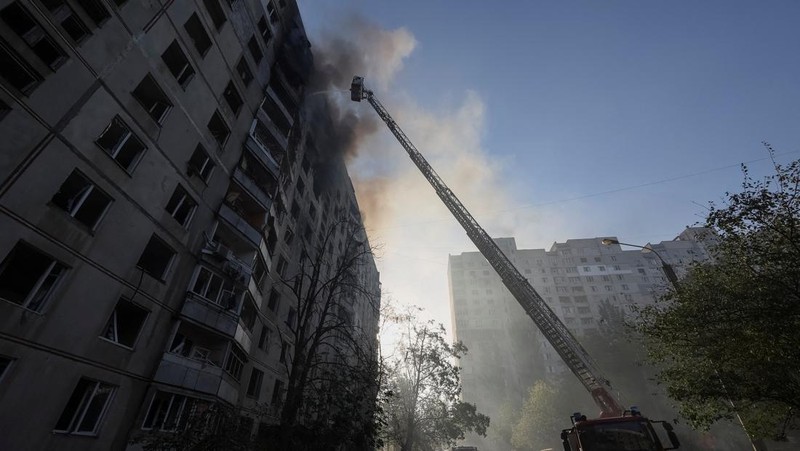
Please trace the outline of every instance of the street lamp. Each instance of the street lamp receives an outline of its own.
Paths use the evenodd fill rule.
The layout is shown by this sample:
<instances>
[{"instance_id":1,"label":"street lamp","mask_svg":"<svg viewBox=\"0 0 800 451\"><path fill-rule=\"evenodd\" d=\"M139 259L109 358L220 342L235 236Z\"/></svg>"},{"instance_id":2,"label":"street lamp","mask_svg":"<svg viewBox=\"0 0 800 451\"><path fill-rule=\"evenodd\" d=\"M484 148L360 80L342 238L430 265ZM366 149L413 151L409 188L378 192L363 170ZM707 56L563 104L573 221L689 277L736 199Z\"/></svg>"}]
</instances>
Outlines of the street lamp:
<instances>
[{"instance_id":1,"label":"street lamp","mask_svg":"<svg viewBox=\"0 0 800 451\"><path fill-rule=\"evenodd\" d=\"M678 279L671 265L667 263L663 257L654 249L651 247L643 246L627 243L623 243L611 238L603 238L600 243L607 246L614 244L638 248L648 250L654 253L660 261L662 265L662 268L667 278L676 291L679 287Z\"/></svg>"}]
</instances>

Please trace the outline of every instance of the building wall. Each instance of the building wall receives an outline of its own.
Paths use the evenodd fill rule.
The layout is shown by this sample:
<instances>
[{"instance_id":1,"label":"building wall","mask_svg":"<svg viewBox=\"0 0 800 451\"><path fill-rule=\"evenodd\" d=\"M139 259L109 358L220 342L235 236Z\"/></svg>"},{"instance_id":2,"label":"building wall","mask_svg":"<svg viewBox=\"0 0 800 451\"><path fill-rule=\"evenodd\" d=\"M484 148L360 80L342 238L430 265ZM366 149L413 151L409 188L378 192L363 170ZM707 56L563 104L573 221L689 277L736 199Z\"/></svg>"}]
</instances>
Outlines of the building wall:
<instances>
[{"instance_id":1,"label":"building wall","mask_svg":"<svg viewBox=\"0 0 800 451\"><path fill-rule=\"evenodd\" d=\"M121 449L142 429L159 396L181 396L200 402L221 402L240 409L256 423L276 421L275 382L286 378L278 336L292 307L290 302L268 302L282 259L296 263L296 248L286 242L286 229L294 226L285 211L301 178L311 187L312 170L302 170L303 140L296 124L301 118L302 97L312 60L295 2L282 0L145 2L140 0L67 0L54 2L0 0L0 169L0 449ZM138 140L143 149L129 166L100 146L116 116L129 131L128 146ZM136 97L137 88L148 75L159 88L156 97L169 103L168 113L156 119ZM168 269L156 277L141 268L141 260L153 236L168 249ZM175 75L162 56L175 41L194 75ZM73 191L64 184L75 170L107 206L95 211L85 189ZM215 112L230 132L226 140L217 139L208 126ZM324 199L301 192L302 209L325 210ZM107 338L114 317L134 338ZM196 18L209 39L206 48L187 27ZM247 393L255 368L265 373L257 393ZM356 204L347 173L341 201ZM184 193L186 218L177 212L174 201L178 189ZM214 170L202 173L196 166L195 156L203 154ZM266 416L255 418L256 405L273 406ZM242 107L230 102L229 83L236 89ZM247 360L237 369L229 363L237 352ZM212 273L224 290L202 283ZM369 279L378 287L377 273L372 262ZM57 201L58 192L71 193L68 201ZM78 404L83 393L93 404ZM255 279L260 264L265 277ZM377 324L376 316L359 319Z\"/></svg>"}]
</instances>

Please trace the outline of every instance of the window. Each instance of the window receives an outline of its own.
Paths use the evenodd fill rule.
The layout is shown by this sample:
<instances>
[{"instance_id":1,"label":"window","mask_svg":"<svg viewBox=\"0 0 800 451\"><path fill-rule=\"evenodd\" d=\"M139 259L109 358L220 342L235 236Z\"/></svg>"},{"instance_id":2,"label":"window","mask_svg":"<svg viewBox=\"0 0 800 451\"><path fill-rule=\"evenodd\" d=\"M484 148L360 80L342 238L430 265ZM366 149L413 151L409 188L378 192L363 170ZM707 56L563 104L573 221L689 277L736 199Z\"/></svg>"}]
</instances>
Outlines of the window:
<instances>
[{"instance_id":1,"label":"window","mask_svg":"<svg viewBox=\"0 0 800 451\"><path fill-rule=\"evenodd\" d=\"M184 428L189 417L193 411L198 410L201 401L176 394L158 391L153 398L142 426L143 430L155 429L167 432L173 432Z\"/></svg>"},{"instance_id":2,"label":"window","mask_svg":"<svg viewBox=\"0 0 800 451\"><path fill-rule=\"evenodd\" d=\"M99 26L107 20L111 16L107 10L102 4L102 0L76 0L76 1L91 19Z\"/></svg>"},{"instance_id":3,"label":"window","mask_svg":"<svg viewBox=\"0 0 800 451\"><path fill-rule=\"evenodd\" d=\"M247 358L245 354L235 346L231 345L230 351L226 360L225 369L235 380L239 381L241 377L241 373L244 365L247 362Z\"/></svg>"},{"instance_id":4,"label":"window","mask_svg":"<svg viewBox=\"0 0 800 451\"><path fill-rule=\"evenodd\" d=\"M262 285L267 274L266 266L263 260L260 256L256 256L253 264L252 273L253 280L255 281L256 287L260 290L262 289Z\"/></svg>"},{"instance_id":5,"label":"window","mask_svg":"<svg viewBox=\"0 0 800 451\"><path fill-rule=\"evenodd\" d=\"M144 108L148 113L158 124L162 124L167 114L173 106L168 98L158 85L152 76L148 73L131 94Z\"/></svg>"},{"instance_id":6,"label":"window","mask_svg":"<svg viewBox=\"0 0 800 451\"><path fill-rule=\"evenodd\" d=\"M187 227L191 220L196 209L197 204L191 197L183 187L179 184L176 188L167 205L166 206L166 210L182 227Z\"/></svg>"},{"instance_id":7,"label":"window","mask_svg":"<svg viewBox=\"0 0 800 451\"><path fill-rule=\"evenodd\" d=\"M196 13L193 13L184 25L184 28L192 41L193 41L195 48L202 58L204 57L212 45L212 42Z\"/></svg>"},{"instance_id":8,"label":"window","mask_svg":"<svg viewBox=\"0 0 800 451\"><path fill-rule=\"evenodd\" d=\"M588 307L578 307L577 311L578 311L579 314L587 314L591 313L591 309Z\"/></svg>"},{"instance_id":9,"label":"window","mask_svg":"<svg viewBox=\"0 0 800 451\"><path fill-rule=\"evenodd\" d=\"M273 389L271 397L271 404L276 405L280 403L282 399L282 393L283 381L276 379L274 383Z\"/></svg>"},{"instance_id":10,"label":"window","mask_svg":"<svg viewBox=\"0 0 800 451\"><path fill-rule=\"evenodd\" d=\"M259 31L262 37L265 44L268 44L272 37L272 33L267 23L266 18L262 16L257 24Z\"/></svg>"},{"instance_id":11,"label":"window","mask_svg":"<svg viewBox=\"0 0 800 451\"><path fill-rule=\"evenodd\" d=\"M247 389L247 396L258 399L261 389L263 382L263 377L264 373L254 367L251 372L249 381Z\"/></svg>"},{"instance_id":12,"label":"window","mask_svg":"<svg viewBox=\"0 0 800 451\"><path fill-rule=\"evenodd\" d=\"M40 75L32 68L15 52L4 41L0 40L0 74L8 83L19 91L25 94L30 93L38 84L42 79Z\"/></svg>"},{"instance_id":13,"label":"window","mask_svg":"<svg viewBox=\"0 0 800 451\"><path fill-rule=\"evenodd\" d=\"M92 230L94 229L107 210L112 200L111 198L100 190L85 177L76 170L72 172L62 184L58 191L51 199L52 204L62 209L74 218Z\"/></svg>"},{"instance_id":14,"label":"window","mask_svg":"<svg viewBox=\"0 0 800 451\"><path fill-rule=\"evenodd\" d=\"M270 338L272 332L267 325L262 325L257 347L263 350L267 351L268 349Z\"/></svg>"},{"instance_id":15,"label":"window","mask_svg":"<svg viewBox=\"0 0 800 451\"><path fill-rule=\"evenodd\" d=\"M0 12L2 19L33 51L47 66L54 70L61 66L67 59L65 54L48 33L37 23L26 9L20 5L18 1L14 1Z\"/></svg>"},{"instance_id":16,"label":"window","mask_svg":"<svg viewBox=\"0 0 800 451\"><path fill-rule=\"evenodd\" d=\"M212 302L217 303L227 308L231 308L235 303L233 299L233 293L227 290L223 291L223 280L221 277L204 267L200 267L198 274L190 291Z\"/></svg>"},{"instance_id":17,"label":"window","mask_svg":"<svg viewBox=\"0 0 800 451\"><path fill-rule=\"evenodd\" d=\"M281 345L281 350L279 360L280 363L285 363L288 356L289 349L289 345L287 342L283 341Z\"/></svg>"},{"instance_id":18,"label":"window","mask_svg":"<svg viewBox=\"0 0 800 451\"><path fill-rule=\"evenodd\" d=\"M280 302L280 293L274 288L270 290L270 295L268 301L268 307L272 312L277 312Z\"/></svg>"},{"instance_id":19,"label":"window","mask_svg":"<svg viewBox=\"0 0 800 451\"><path fill-rule=\"evenodd\" d=\"M175 255L175 251L170 248L167 244L154 235L150 239L139 259L137 266L138 267L157 279L164 280L169 269L171 263Z\"/></svg>"},{"instance_id":20,"label":"window","mask_svg":"<svg viewBox=\"0 0 800 451\"><path fill-rule=\"evenodd\" d=\"M267 4L267 11L269 15L271 24L272 23L276 23L279 19L278 13L275 7L273 2L270 0Z\"/></svg>"},{"instance_id":21,"label":"window","mask_svg":"<svg viewBox=\"0 0 800 451\"><path fill-rule=\"evenodd\" d=\"M115 116L110 123L96 140L96 144L109 154L113 159L129 173L133 171L140 160L145 148L144 144L135 136L119 116Z\"/></svg>"},{"instance_id":22,"label":"window","mask_svg":"<svg viewBox=\"0 0 800 451\"><path fill-rule=\"evenodd\" d=\"M297 318L297 312L295 308L294 307L290 307L288 314L287 313L286 323L290 328L295 326L295 322Z\"/></svg>"},{"instance_id":23,"label":"window","mask_svg":"<svg viewBox=\"0 0 800 451\"><path fill-rule=\"evenodd\" d=\"M254 327L256 322L257 316L257 311L252 298L248 291L245 295L245 300L243 304L241 313L240 318L246 330L252 333Z\"/></svg>"},{"instance_id":24,"label":"window","mask_svg":"<svg viewBox=\"0 0 800 451\"><path fill-rule=\"evenodd\" d=\"M96 435L103 417L108 408L115 390L114 386L89 379L81 378L68 401L54 429L55 432L89 435Z\"/></svg>"},{"instance_id":25,"label":"window","mask_svg":"<svg viewBox=\"0 0 800 451\"><path fill-rule=\"evenodd\" d=\"M45 302L52 293L58 281L66 270L65 266L26 243L19 242L6 257L0 266L0 298L11 302L33 311L40 311Z\"/></svg>"},{"instance_id":26,"label":"window","mask_svg":"<svg viewBox=\"0 0 800 451\"><path fill-rule=\"evenodd\" d=\"M263 54L259 45L254 36L251 36L248 42L248 48L254 60L257 64L260 62L263 57Z\"/></svg>"},{"instance_id":27,"label":"window","mask_svg":"<svg viewBox=\"0 0 800 451\"><path fill-rule=\"evenodd\" d=\"M207 126L214 139L218 144L220 148L223 148L230 134L230 130L217 109L215 111L208 123Z\"/></svg>"},{"instance_id":28,"label":"window","mask_svg":"<svg viewBox=\"0 0 800 451\"><path fill-rule=\"evenodd\" d=\"M164 52L161 57L167 67L180 85L185 88L193 77L195 72L177 41L174 39L168 48Z\"/></svg>"},{"instance_id":29,"label":"window","mask_svg":"<svg viewBox=\"0 0 800 451\"><path fill-rule=\"evenodd\" d=\"M284 234L284 241L287 246L291 244L293 240L294 236L294 234L290 227L289 229L288 226Z\"/></svg>"},{"instance_id":30,"label":"window","mask_svg":"<svg viewBox=\"0 0 800 451\"><path fill-rule=\"evenodd\" d=\"M226 21L225 13L220 4L219 0L204 0L204 4L217 30L218 30L223 26Z\"/></svg>"},{"instance_id":31,"label":"window","mask_svg":"<svg viewBox=\"0 0 800 451\"><path fill-rule=\"evenodd\" d=\"M43 0L42 2L68 35L77 43L81 42L90 34L88 29L75 12L64 0Z\"/></svg>"},{"instance_id":32,"label":"window","mask_svg":"<svg viewBox=\"0 0 800 451\"><path fill-rule=\"evenodd\" d=\"M120 344L129 348L133 348L143 325L148 315L148 311L125 299L120 299L117 304L104 330L102 337L110 341Z\"/></svg>"},{"instance_id":33,"label":"window","mask_svg":"<svg viewBox=\"0 0 800 451\"><path fill-rule=\"evenodd\" d=\"M606 275L602 276L603 281L609 282L611 281L611 277L609 276L604 276Z\"/></svg>"},{"instance_id":34,"label":"window","mask_svg":"<svg viewBox=\"0 0 800 451\"><path fill-rule=\"evenodd\" d=\"M8 369L11 365L13 361L13 360L7 357L0 355L0 380L1 382L3 378Z\"/></svg>"},{"instance_id":35,"label":"window","mask_svg":"<svg viewBox=\"0 0 800 451\"><path fill-rule=\"evenodd\" d=\"M276 269L278 274L282 277L285 277L287 268L288 268L288 263L284 256L282 255L281 255L278 260L277 267Z\"/></svg>"},{"instance_id":36,"label":"window","mask_svg":"<svg viewBox=\"0 0 800 451\"><path fill-rule=\"evenodd\" d=\"M198 144L195 149L188 163L189 173L197 175L205 182L208 182L215 166L211 160L208 154L202 145Z\"/></svg>"},{"instance_id":37,"label":"window","mask_svg":"<svg viewBox=\"0 0 800 451\"><path fill-rule=\"evenodd\" d=\"M226 102L231 109L235 116L237 115L241 108L243 103L242 99L234 84L231 79L227 85L223 93L223 97L225 98Z\"/></svg>"},{"instance_id":38,"label":"window","mask_svg":"<svg viewBox=\"0 0 800 451\"><path fill-rule=\"evenodd\" d=\"M253 75L244 57L245 56L241 56L236 66L236 69L245 87L249 86L253 79Z\"/></svg>"}]
</instances>

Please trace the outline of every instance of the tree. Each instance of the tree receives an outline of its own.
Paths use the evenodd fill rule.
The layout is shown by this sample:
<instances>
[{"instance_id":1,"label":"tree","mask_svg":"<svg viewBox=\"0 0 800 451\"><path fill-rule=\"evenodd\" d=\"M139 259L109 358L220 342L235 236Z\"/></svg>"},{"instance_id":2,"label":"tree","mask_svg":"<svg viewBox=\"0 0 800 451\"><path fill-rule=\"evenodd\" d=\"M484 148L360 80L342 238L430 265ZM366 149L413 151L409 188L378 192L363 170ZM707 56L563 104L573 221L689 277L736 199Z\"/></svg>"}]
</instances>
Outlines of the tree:
<instances>
[{"instance_id":1,"label":"tree","mask_svg":"<svg viewBox=\"0 0 800 451\"><path fill-rule=\"evenodd\" d=\"M726 202L721 206L711 203L706 223L715 235L708 238L715 243L712 261L694 265L676 290L672 290L655 305L641 310L638 329L646 336L649 356L662 367L658 377L666 386L669 395L680 403L681 412L695 427L706 428L716 421L740 413L752 436L782 438L800 408L800 360L796 357L800 344L800 177L800 162L795 161L786 166L774 163L775 174L760 180L753 179L743 165L744 180L741 193L726 193ZM768 150L774 158L774 151L767 145Z\"/></svg>"},{"instance_id":2,"label":"tree","mask_svg":"<svg viewBox=\"0 0 800 451\"><path fill-rule=\"evenodd\" d=\"M452 344L446 343L444 327L431 321L421 323L414 319L409 319L408 326L398 350L400 357L391 363L387 381L388 398L383 410L385 425L384 434L387 442L397 445L401 451L432 450L455 444L456 440L463 439L467 432L473 432L485 436L489 421L488 417L478 412L474 405L460 400L461 389L460 368L452 362L467 353L466 347L459 342Z\"/></svg>"},{"instance_id":3,"label":"tree","mask_svg":"<svg viewBox=\"0 0 800 451\"><path fill-rule=\"evenodd\" d=\"M359 222L343 214L323 230L317 240L303 238L295 271L285 270L279 281L295 305L279 331L287 381L280 413L280 423L269 432L274 445L282 449L369 449L377 438L377 419L375 403L381 376L377 358L377 319L380 301L377 283L368 280L373 274L366 265L373 265L372 251L367 244L366 235ZM354 309L365 309L367 317L374 315L374 323L367 318L363 325L356 323Z\"/></svg>"}]
</instances>

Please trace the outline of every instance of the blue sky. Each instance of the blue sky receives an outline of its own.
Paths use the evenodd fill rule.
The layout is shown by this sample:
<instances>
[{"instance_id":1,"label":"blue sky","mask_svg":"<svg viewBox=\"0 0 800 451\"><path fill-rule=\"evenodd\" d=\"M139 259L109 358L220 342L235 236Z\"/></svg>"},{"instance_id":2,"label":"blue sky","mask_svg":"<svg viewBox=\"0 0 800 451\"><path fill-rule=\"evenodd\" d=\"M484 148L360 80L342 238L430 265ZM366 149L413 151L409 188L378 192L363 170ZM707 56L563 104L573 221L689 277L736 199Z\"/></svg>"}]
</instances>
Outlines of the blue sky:
<instances>
[{"instance_id":1,"label":"blue sky","mask_svg":"<svg viewBox=\"0 0 800 451\"><path fill-rule=\"evenodd\" d=\"M466 184L466 203L491 234L515 234L521 247L538 248L571 238L614 235L625 241L641 243L673 238L683 227L702 220L707 200L720 200L726 191L737 189L742 180L737 164L750 161L755 176L770 173L761 140L771 142L783 162L800 157L800 6L796 1L750 2L723 1L683 2L618 1L546 2L300 0L301 12L313 46L319 46L323 30L348 35L347 18L357 15L380 30L402 30L413 38L413 50L396 58L403 63L376 93L392 112L408 118L408 127L398 119L419 149L441 163L430 144L450 141L440 141L413 118L428 117L434 122L446 117L471 128L474 161L492 167L477 181L487 182L484 200ZM389 290L413 302L424 296L399 287L415 279L395 280L386 271L404 272L398 258L410 262L437 261L446 285L446 255L474 249L448 225L436 241L407 245L416 228L427 230L432 222L449 220L443 210L418 218L400 215L373 229L373 241L384 241L387 248L380 265ZM410 229L401 252L392 248L396 238L382 236L398 227ZM392 147L392 140L376 137L372 147ZM439 320L447 312L434 307ZM500 217L513 210L514 219Z\"/></svg>"}]
</instances>

